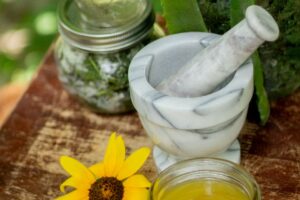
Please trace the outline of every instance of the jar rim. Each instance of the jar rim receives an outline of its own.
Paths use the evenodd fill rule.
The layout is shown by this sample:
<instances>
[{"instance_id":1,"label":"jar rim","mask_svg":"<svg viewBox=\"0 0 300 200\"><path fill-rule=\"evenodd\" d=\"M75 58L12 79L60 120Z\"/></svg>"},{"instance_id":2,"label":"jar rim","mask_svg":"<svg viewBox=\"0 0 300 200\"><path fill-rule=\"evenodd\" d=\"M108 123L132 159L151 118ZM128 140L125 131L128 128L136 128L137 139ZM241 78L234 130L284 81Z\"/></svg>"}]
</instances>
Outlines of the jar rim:
<instances>
[{"instance_id":1,"label":"jar rim","mask_svg":"<svg viewBox=\"0 0 300 200\"><path fill-rule=\"evenodd\" d=\"M81 29L69 19L68 13L69 9L76 9L74 0L62 0L59 2L57 15L58 19L58 29L63 39L65 40L73 46L85 50L95 52L100 52L109 53L121 50L126 49L139 42L149 35L152 30L153 25L155 20L155 15L152 8L152 4L147 0L145 0L145 4L146 3L144 12L139 17L134 20L131 20L127 23L123 25L117 27L105 28L94 30L85 30Z\"/></svg>"},{"instance_id":2,"label":"jar rim","mask_svg":"<svg viewBox=\"0 0 300 200\"><path fill-rule=\"evenodd\" d=\"M243 167L237 164L230 161L218 158L202 157L203 158L198 158L181 161L175 164L170 166L161 172L156 179L153 184L151 188L151 198L158 194L161 189L160 187L164 188L168 184L175 180L176 177L181 177L186 175L189 176L197 172L205 171L202 169L197 169L197 167L204 167L205 164L208 164L208 166L216 164L220 166L232 168L237 173L238 173L250 183L254 194L253 196L253 200L261 200L261 194L260 189L258 184L252 175ZM183 173L182 169L189 169L188 168L195 169L191 171L186 171ZM201 179L211 178L214 176L210 173L209 177L202 177ZM212 170L211 173L216 171ZM169 177L173 175L174 177ZM158 185L161 184L162 186Z\"/></svg>"}]
</instances>

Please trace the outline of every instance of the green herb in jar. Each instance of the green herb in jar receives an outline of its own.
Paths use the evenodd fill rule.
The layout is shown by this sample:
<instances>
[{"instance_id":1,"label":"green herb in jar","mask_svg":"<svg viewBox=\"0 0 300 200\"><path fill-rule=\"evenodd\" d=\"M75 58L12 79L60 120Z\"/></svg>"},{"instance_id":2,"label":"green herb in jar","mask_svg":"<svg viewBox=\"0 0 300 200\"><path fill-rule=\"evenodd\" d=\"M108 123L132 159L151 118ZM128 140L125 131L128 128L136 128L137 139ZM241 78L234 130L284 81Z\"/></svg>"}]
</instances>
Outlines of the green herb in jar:
<instances>
[{"instance_id":1,"label":"green herb in jar","mask_svg":"<svg viewBox=\"0 0 300 200\"><path fill-rule=\"evenodd\" d=\"M119 112L125 112L132 107L128 89L128 77L127 73L130 62L134 56L144 45L141 43L133 48L116 53L106 54L106 55L83 51L79 49L74 48L67 44L60 41L57 48L57 58L60 64L59 72L61 81L68 90L74 95L78 96L92 107L99 111L112 113Z\"/></svg>"},{"instance_id":2,"label":"green herb in jar","mask_svg":"<svg viewBox=\"0 0 300 200\"><path fill-rule=\"evenodd\" d=\"M55 48L55 53L60 79L67 91L74 95L91 107L97 112L112 114L127 112L133 110L130 97L127 71L131 60L137 52L153 39L153 27L155 19L151 4L148 0L134 1L135 0L126 1L126 6L120 7L117 1L104 2L94 5L96 2L88 0L84 1L61 0L59 6L58 12L60 37ZM95 12L100 13L105 10L110 10L105 17L101 14L101 20L91 13ZM129 12L130 8L137 8Z\"/></svg>"}]
</instances>

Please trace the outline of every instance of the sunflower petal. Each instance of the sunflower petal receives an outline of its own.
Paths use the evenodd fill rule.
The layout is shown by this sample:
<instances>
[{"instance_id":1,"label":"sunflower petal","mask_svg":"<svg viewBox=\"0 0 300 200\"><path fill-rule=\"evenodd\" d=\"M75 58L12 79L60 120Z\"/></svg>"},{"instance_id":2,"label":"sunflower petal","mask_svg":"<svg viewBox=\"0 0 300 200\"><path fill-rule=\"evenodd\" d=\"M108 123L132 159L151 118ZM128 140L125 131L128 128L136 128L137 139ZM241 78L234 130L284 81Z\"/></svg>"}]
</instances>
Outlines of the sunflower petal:
<instances>
[{"instance_id":1,"label":"sunflower petal","mask_svg":"<svg viewBox=\"0 0 300 200\"><path fill-rule=\"evenodd\" d=\"M134 175L130 177L123 182L124 187L127 188L125 187L136 188L147 188L151 187L151 184L145 176L141 175Z\"/></svg>"},{"instance_id":2,"label":"sunflower petal","mask_svg":"<svg viewBox=\"0 0 300 200\"><path fill-rule=\"evenodd\" d=\"M117 177L119 180L123 180L137 172L142 166L146 160L150 153L150 149L145 147L136 151L129 156L125 161Z\"/></svg>"},{"instance_id":3,"label":"sunflower petal","mask_svg":"<svg viewBox=\"0 0 300 200\"><path fill-rule=\"evenodd\" d=\"M64 193L65 193L65 187L72 187L76 189L83 190L88 190L90 188L91 184L85 179L79 179L72 177L69 178L63 182L60 186L60 191Z\"/></svg>"},{"instance_id":4,"label":"sunflower petal","mask_svg":"<svg viewBox=\"0 0 300 200\"><path fill-rule=\"evenodd\" d=\"M98 163L94 165L93 164L90 168L89 166L89 169L97 178L100 178L104 176L105 175L104 164L105 163L100 162L102 163Z\"/></svg>"},{"instance_id":5,"label":"sunflower petal","mask_svg":"<svg viewBox=\"0 0 300 200\"><path fill-rule=\"evenodd\" d=\"M113 176L114 170L116 163L116 156L117 152L116 143L116 133L112 133L109 140L106 151L104 158L104 162L105 176L109 177Z\"/></svg>"},{"instance_id":6,"label":"sunflower petal","mask_svg":"<svg viewBox=\"0 0 300 200\"><path fill-rule=\"evenodd\" d=\"M89 191L76 190L74 191L73 191L65 195L59 197L54 200L87 200L89 199L88 192Z\"/></svg>"},{"instance_id":7,"label":"sunflower petal","mask_svg":"<svg viewBox=\"0 0 300 200\"><path fill-rule=\"evenodd\" d=\"M116 165L114 169L114 173L113 175L114 177L117 176L117 175L120 171L122 167L125 160L125 154L126 154L125 150L125 146L124 141L122 137L123 136L118 136L116 142L116 151L117 149L116 154L117 152L116 157L117 157L116 161Z\"/></svg>"},{"instance_id":8,"label":"sunflower petal","mask_svg":"<svg viewBox=\"0 0 300 200\"><path fill-rule=\"evenodd\" d=\"M60 159L60 161L61 165L66 172L77 179L82 180L86 180L91 184L96 180L95 177L91 171L77 160L67 156L62 156Z\"/></svg>"},{"instance_id":9,"label":"sunflower petal","mask_svg":"<svg viewBox=\"0 0 300 200\"><path fill-rule=\"evenodd\" d=\"M124 195L123 199L121 200L146 200L150 199L150 194L149 190L141 188L125 188Z\"/></svg>"}]
</instances>

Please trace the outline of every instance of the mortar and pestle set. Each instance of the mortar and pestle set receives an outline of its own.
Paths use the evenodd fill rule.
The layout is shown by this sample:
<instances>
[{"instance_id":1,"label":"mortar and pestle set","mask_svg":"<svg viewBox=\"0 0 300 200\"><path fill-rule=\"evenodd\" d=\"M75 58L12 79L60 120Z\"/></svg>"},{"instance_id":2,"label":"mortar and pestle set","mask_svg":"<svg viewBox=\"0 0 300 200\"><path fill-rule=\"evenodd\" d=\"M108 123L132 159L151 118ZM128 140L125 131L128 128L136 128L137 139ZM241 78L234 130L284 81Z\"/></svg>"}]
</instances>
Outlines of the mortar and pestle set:
<instances>
[{"instance_id":1,"label":"mortar and pestle set","mask_svg":"<svg viewBox=\"0 0 300 200\"><path fill-rule=\"evenodd\" d=\"M171 35L156 41L143 48L132 60L129 70L129 80L132 102L138 112L141 122L147 133L155 145L153 153L155 162L159 172L178 161L200 157L216 157L232 161L236 163L240 163L240 145L237 138L245 122L249 104L253 93L253 65L250 56L264 41L275 41L279 35L278 26L270 14L259 6L250 6L246 11L246 18L222 36L210 33L192 32Z\"/></svg>"}]
</instances>

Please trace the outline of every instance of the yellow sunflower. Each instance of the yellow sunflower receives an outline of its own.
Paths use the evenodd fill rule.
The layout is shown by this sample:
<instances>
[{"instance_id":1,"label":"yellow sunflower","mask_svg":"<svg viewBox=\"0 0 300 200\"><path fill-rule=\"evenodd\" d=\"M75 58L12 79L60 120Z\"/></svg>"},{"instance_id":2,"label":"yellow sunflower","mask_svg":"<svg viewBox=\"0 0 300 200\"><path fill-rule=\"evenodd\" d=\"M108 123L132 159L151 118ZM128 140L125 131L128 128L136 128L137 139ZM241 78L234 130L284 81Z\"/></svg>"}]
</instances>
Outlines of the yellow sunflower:
<instances>
[{"instance_id":1,"label":"yellow sunflower","mask_svg":"<svg viewBox=\"0 0 300 200\"><path fill-rule=\"evenodd\" d=\"M65 193L65 187L68 186L77 189L69 193L59 197L55 200L146 200L149 196L149 190L151 183L142 175L138 174L134 175L143 165L150 153L150 148L142 148L134 152L125 160L125 145L121 136L116 136L116 133L113 133L110 138L103 161L88 168L86 167L78 161L68 156L62 156L60 162L65 171L72 175L66 181L61 184L60 190Z\"/></svg>"}]
</instances>

